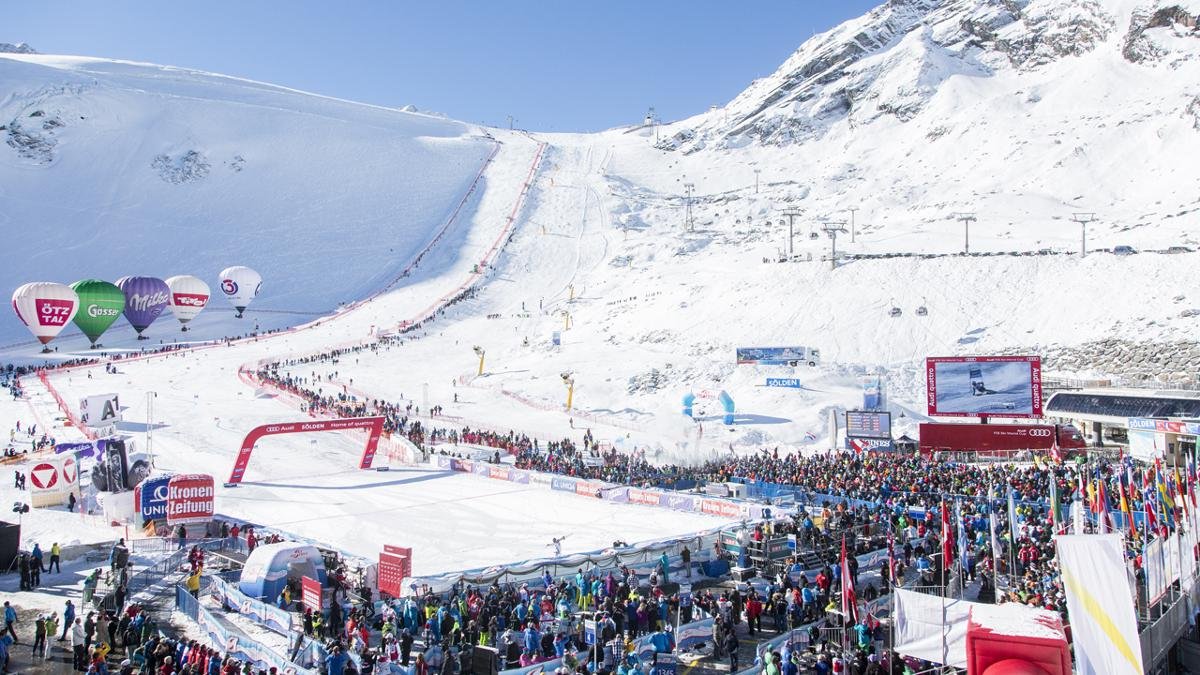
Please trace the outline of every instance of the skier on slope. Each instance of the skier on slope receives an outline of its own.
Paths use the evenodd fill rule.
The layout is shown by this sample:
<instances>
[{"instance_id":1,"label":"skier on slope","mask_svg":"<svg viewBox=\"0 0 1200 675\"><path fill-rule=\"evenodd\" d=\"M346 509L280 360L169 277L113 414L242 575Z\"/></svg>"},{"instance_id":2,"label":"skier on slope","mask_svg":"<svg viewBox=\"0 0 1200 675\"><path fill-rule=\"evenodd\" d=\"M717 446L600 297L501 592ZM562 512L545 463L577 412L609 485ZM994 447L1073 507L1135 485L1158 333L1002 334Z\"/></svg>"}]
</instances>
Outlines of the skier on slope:
<instances>
[{"instance_id":1,"label":"skier on slope","mask_svg":"<svg viewBox=\"0 0 1200 675\"><path fill-rule=\"evenodd\" d=\"M555 558L561 556L561 549L562 551L561 543L568 535L562 535L564 536L552 538L552 542L547 546L553 546Z\"/></svg>"}]
</instances>

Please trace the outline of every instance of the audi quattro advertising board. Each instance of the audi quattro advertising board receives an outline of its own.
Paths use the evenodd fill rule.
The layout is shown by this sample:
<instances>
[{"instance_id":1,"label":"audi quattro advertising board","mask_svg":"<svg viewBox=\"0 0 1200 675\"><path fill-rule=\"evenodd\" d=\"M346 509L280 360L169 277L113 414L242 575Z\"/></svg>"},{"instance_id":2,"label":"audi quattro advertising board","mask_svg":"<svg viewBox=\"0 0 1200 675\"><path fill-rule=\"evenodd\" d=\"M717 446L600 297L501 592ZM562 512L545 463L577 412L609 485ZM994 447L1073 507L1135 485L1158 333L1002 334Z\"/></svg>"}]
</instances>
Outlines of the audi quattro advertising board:
<instances>
[{"instance_id":1,"label":"audi quattro advertising board","mask_svg":"<svg viewBox=\"0 0 1200 675\"><path fill-rule=\"evenodd\" d=\"M984 356L978 357L930 357L926 359L927 401L927 413L931 416L989 416L1023 418L1042 417L1042 386L1040 356Z\"/></svg>"}]
</instances>

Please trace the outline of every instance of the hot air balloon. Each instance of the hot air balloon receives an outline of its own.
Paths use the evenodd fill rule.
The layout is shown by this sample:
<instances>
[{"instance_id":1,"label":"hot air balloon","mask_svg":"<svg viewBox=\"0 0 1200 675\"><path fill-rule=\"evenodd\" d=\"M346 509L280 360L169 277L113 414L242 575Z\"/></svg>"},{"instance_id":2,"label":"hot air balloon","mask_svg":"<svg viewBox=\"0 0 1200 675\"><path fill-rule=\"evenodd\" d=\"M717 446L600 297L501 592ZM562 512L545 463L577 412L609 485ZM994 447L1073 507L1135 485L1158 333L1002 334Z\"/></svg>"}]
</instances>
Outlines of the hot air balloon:
<instances>
[{"instance_id":1,"label":"hot air balloon","mask_svg":"<svg viewBox=\"0 0 1200 675\"><path fill-rule=\"evenodd\" d=\"M151 277L132 276L119 279L115 284L124 292L125 302L124 315L138 334L138 339L148 339L141 334L163 312L170 302L170 289L162 279Z\"/></svg>"},{"instance_id":2,"label":"hot air balloon","mask_svg":"<svg viewBox=\"0 0 1200 675\"><path fill-rule=\"evenodd\" d=\"M210 296L210 290L207 284L197 277L189 275L178 275L166 279L166 283L170 290L170 307L173 313L182 325L182 330L187 332L187 323L196 317L207 304Z\"/></svg>"},{"instance_id":3,"label":"hot air balloon","mask_svg":"<svg viewBox=\"0 0 1200 675\"><path fill-rule=\"evenodd\" d=\"M233 266L222 271L220 275L220 286L223 293L237 311L237 317L241 318L245 309L259 293L261 287L262 277L255 271L245 266Z\"/></svg>"},{"instance_id":4,"label":"hot air balloon","mask_svg":"<svg viewBox=\"0 0 1200 675\"><path fill-rule=\"evenodd\" d=\"M12 297L13 308L18 317L29 329L34 336L44 345L56 337L75 315L79 306L78 296L71 288L63 284L51 282L31 282L23 285L15 290ZM49 347L44 347L43 353L51 352Z\"/></svg>"},{"instance_id":5,"label":"hot air balloon","mask_svg":"<svg viewBox=\"0 0 1200 675\"><path fill-rule=\"evenodd\" d=\"M125 306L125 296L121 289L109 282L96 279L86 279L75 282L71 287L79 297L79 309L74 318L74 322L89 339L93 349L98 347L97 340L121 315Z\"/></svg>"}]
</instances>

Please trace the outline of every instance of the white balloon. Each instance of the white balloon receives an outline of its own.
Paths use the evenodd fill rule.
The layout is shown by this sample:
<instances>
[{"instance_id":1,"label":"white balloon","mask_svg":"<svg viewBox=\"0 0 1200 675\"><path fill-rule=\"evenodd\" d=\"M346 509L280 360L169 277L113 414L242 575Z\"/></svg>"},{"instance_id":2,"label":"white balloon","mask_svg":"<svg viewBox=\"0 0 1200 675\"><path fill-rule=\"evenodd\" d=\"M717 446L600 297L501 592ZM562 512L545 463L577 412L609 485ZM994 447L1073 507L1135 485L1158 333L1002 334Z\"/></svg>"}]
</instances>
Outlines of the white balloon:
<instances>
[{"instance_id":1,"label":"white balloon","mask_svg":"<svg viewBox=\"0 0 1200 675\"><path fill-rule=\"evenodd\" d=\"M59 334L65 326L71 322L79 307L78 295L68 285L52 282L31 282L23 285L14 291L12 298L12 305L18 317L41 343L46 344Z\"/></svg>"},{"instance_id":2,"label":"white balloon","mask_svg":"<svg viewBox=\"0 0 1200 675\"><path fill-rule=\"evenodd\" d=\"M224 295L237 310L239 318L252 300L258 296L262 282L262 277L255 270L242 266L232 266L222 271L220 275L220 288Z\"/></svg>"},{"instance_id":3,"label":"white balloon","mask_svg":"<svg viewBox=\"0 0 1200 675\"><path fill-rule=\"evenodd\" d=\"M210 297L210 290L208 285L200 279L191 275L176 275L165 280L170 290L170 300L169 305L172 312L181 324L186 324L197 316L206 306Z\"/></svg>"}]
</instances>

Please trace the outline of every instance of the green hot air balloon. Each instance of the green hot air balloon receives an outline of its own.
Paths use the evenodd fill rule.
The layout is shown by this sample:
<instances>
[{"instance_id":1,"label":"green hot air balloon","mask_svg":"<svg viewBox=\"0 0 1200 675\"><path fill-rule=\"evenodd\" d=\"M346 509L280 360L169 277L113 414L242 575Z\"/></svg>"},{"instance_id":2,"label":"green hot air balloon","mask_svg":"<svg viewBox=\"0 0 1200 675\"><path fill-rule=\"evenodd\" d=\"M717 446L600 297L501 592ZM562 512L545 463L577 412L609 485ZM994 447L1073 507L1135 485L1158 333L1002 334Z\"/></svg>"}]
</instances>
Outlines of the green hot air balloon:
<instances>
[{"instance_id":1,"label":"green hot air balloon","mask_svg":"<svg viewBox=\"0 0 1200 675\"><path fill-rule=\"evenodd\" d=\"M92 343L91 348L97 348L96 340L122 315L125 305L125 296L122 290L112 283L96 279L87 279L73 283L71 287L79 297L80 302L79 309L74 318L74 322Z\"/></svg>"}]
</instances>

